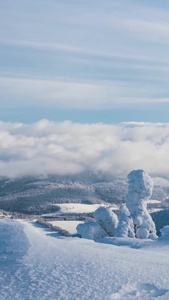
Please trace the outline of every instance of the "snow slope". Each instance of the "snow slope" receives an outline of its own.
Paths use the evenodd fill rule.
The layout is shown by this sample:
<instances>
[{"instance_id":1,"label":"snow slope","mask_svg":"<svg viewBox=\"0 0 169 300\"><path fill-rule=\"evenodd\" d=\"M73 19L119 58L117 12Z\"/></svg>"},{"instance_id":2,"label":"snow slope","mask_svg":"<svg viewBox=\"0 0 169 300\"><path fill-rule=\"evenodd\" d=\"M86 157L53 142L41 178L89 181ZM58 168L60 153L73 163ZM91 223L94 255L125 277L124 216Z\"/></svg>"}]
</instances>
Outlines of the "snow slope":
<instances>
[{"instance_id":1,"label":"snow slope","mask_svg":"<svg viewBox=\"0 0 169 300\"><path fill-rule=\"evenodd\" d=\"M14 222L1 221L0 227L0 300L10 299L39 300L87 300L92 299L103 300L114 299L127 300L131 299L146 300L152 299L169 300L169 241L163 240L159 247L159 242L154 241L145 247L145 242L141 241L140 249L133 249L127 246L118 246L101 243L96 243L90 240L74 238L63 238L59 237L55 238L47 231L43 231L36 227L32 224L27 222L23 224L13 221Z\"/></svg>"}]
</instances>

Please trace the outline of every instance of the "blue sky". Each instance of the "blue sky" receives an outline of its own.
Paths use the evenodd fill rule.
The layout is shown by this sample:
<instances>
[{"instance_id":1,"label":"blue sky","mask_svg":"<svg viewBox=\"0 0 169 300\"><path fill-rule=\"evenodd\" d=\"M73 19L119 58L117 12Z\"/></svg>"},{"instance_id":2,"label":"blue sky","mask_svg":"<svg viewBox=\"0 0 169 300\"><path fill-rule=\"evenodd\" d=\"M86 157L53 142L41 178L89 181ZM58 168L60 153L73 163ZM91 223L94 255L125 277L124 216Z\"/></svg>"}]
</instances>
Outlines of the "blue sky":
<instances>
[{"instance_id":1,"label":"blue sky","mask_svg":"<svg viewBox=\"0 0 169 300\"><path fill-rule=\"evenodd\" d=\"M130 121L168 122L169 107L169 1L127 1L123 0L117 1L103 1L95 0L91 1L23 0L6 0L0 2L0 23L1 27L0 36L0 119L4 121L16 121L30 123L43 118L56 121L71 120L75 122L97 122L114 123Z\"/></svg>"}]
</instances>

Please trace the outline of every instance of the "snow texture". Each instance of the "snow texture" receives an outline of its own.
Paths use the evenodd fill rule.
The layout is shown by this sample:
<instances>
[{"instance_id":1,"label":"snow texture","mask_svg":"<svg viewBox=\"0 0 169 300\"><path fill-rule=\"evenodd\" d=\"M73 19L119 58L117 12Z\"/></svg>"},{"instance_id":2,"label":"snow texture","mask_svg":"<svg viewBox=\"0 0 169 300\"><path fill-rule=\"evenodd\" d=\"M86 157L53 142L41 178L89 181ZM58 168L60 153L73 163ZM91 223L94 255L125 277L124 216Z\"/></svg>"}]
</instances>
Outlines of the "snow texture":
<instances>
[{"instance_id":1,"label":"snow texture","mask_svg":"<svg viewBox=\"0 0 169 300\"><path fill-rule=\"evenodd\" d=\"M128 209L125 204L120 207L120 213L118 217L119 221L117 228L115 230L114 236L119 237L129 237L133 238L135 237L134 230L133 220L131 219L129 210Z\"/></svg>"},{"instance_id":2,"label":"snow texture","mask_svg":"<svg viewBox=\"0 0 169 300\"><path fill-rule=\"evenodd\" d=\"M80 224L76 227L78 235L80 235L82 238L94 240L97 241L95 240L101 239L107 236L107 234L96 222L90 221L92 222L87 222L83 224Z\"/></svg>"},{"instance_id":3,"label":"snow texture","mask_svg":"<svg viewBox=\"0 0 169 300\"><path fill-rule=\"evenodd\" d=\"M135 234L136 237L141 239L152 238L152 239L157 238L156 232L155 225L147 209L147 200L151 197L153 188L153 182L150 176L143 170L134 170L128 174L128 193L126 199L126 203L128 210L129 208L131 218L133 219Z\"/></svg>"},{"instance_id":4,"label":"snow texture","mask_svg":"<svg viewBox=\"0 0 169 300\"><path fill-rule=\"evenodd\" d=\"M132 243L137 241L140 245L141 249L135 249L120 245L122 238L117 238L119 245L113 245L97 243L87 239L54 237L46 229L42 230L35 224L24 222L24 226L17 222L0 222L0 264L0 299L5 300L9 299L16 300L73 300L77 299L84 300L109 300L113 299L128 300L155 300L153 299L165 300L169 300L169 288L168 284L169 272L169 260L168 258L169 246L168 240L163 239L162 243L158 240L153 241L149 240L143 240L124 238ZM150 245L146 248L145 242ZM154 245L159 244L157 248Z\"/></svg>"},{"instance_id":5,"label":"snow texture","mask_svg":"<svg viewBox=\"0 0 169 300\"><path fill-rule=\"evenodd\" d=\"M103 207L99 207L94 213L94 218L95 218L97 222L101 227L109 236L113 236L114 235L114 231L118 224L118 218L117 216L111 209Z\"/></svg>"}]
</instances>

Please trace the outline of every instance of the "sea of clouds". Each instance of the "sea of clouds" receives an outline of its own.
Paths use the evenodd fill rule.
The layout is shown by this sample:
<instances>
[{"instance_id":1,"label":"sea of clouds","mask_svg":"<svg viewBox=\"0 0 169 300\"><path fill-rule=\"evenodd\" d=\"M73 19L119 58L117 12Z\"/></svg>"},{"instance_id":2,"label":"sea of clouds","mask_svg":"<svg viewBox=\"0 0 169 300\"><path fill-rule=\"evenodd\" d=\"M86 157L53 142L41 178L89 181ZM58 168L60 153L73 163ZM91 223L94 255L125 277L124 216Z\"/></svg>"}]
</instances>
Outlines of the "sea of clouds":
<instances>
[{"instance_id":1,"label":"sea of clouds","mask_svg":"<svg viewBox=\"0 0 169 300\"><path fill-rule=\"evenodd\" d=\"M74 123L67 121L60 123L53 122L46 120L41 121L31 124L0 122L0 176L6 176L13 177L27 175L39 175L58 174L62 175L80 173L84 171L91 171L95 172L100 171L109 172L115 175L125 175L133 169L143 169L153 176L169 176L169 123L122 123L115 125L109 125L100 123L96 124L86 124Z\"/></svg>"}]
</instances>

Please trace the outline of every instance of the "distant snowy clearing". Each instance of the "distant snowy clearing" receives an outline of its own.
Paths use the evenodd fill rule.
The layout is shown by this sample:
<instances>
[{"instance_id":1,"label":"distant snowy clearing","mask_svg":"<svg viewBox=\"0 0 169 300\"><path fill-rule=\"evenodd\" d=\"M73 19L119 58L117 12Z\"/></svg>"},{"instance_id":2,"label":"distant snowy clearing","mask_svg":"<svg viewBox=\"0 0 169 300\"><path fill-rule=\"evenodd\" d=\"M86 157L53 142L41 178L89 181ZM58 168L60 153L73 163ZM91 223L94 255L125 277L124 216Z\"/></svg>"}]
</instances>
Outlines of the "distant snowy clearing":
<instances>
[{"instance_id":1,"label":"distant snowy clearing","mask_svg":"<svg viewBox=\"0 0 169 300\"><path fill-rule=\"evenodd\" d=\"M0 221L0 300L10 299L17 300L76 300L74 299L87 300L91 299L100 300L116 299L125 300L150 300L154 299L169 300L169 287L168 283L169 273L169 240L162 239L158 241L149 241L148 243L143 240L138 240L140 250L136 248L136 239L128 239L130 246L125 241L125 246L118 246L101 243L96 243L90 240L75 238L64 238L59 236L55 238L53 233L39 227L38 225L26 222L22 223L14 221ZM118 245L124 245L124 239L119 239L115 240Z\"/></svg>"},{"instance_id":2,"label":"distant snowy clearing","mask_svg":"<svg viewBox=\"0 0 169 300\"><path fill-rule=\"evenodd\" d=\"M71 234L76 234L77 232L76 228L78 224L82 224L85 222L79 221L48 221L48 223L52 224L54 226L60 227L62 229L67 231Z\"/></svg>"},{"instance_id":3,"label":"distant snowy clearing","mask_svg":"<svg viewBox=\"0 0 169 300\"><path fill-rule=\"evenodd\" d=\"M42 215L45 216L51 216L56 214L75 213L91 213L93 212L101 206L108 207L108 206L114 210L117 210L118 208L118 206L117 205L113 205L95 204L90 204L72 203L65 203L61 204L56 204L57 206L59 205L61 209L55 213L48 214Z\"/></svg>"},{"instance_id":4,"label":"distant snowy clearing","mask_svg":"<svg viewBox=\"0 0 169 300\"><path fill-rule=\"evenodd\" d=\"M154 200L150 199L146 202L149 204L160 204L162 202L159 200Z\"/></svg>"},{"instance_id":5,"label":"distant snowy clearing","mask_svg":"<svg viewBox=\"0 0 169 300\"><path fill-rule=\"evenodd\" d=\"M162 211L165 209L162 208L153 208L148 210L150 214L151 213Z\"/></svg>"}]
</instances>

